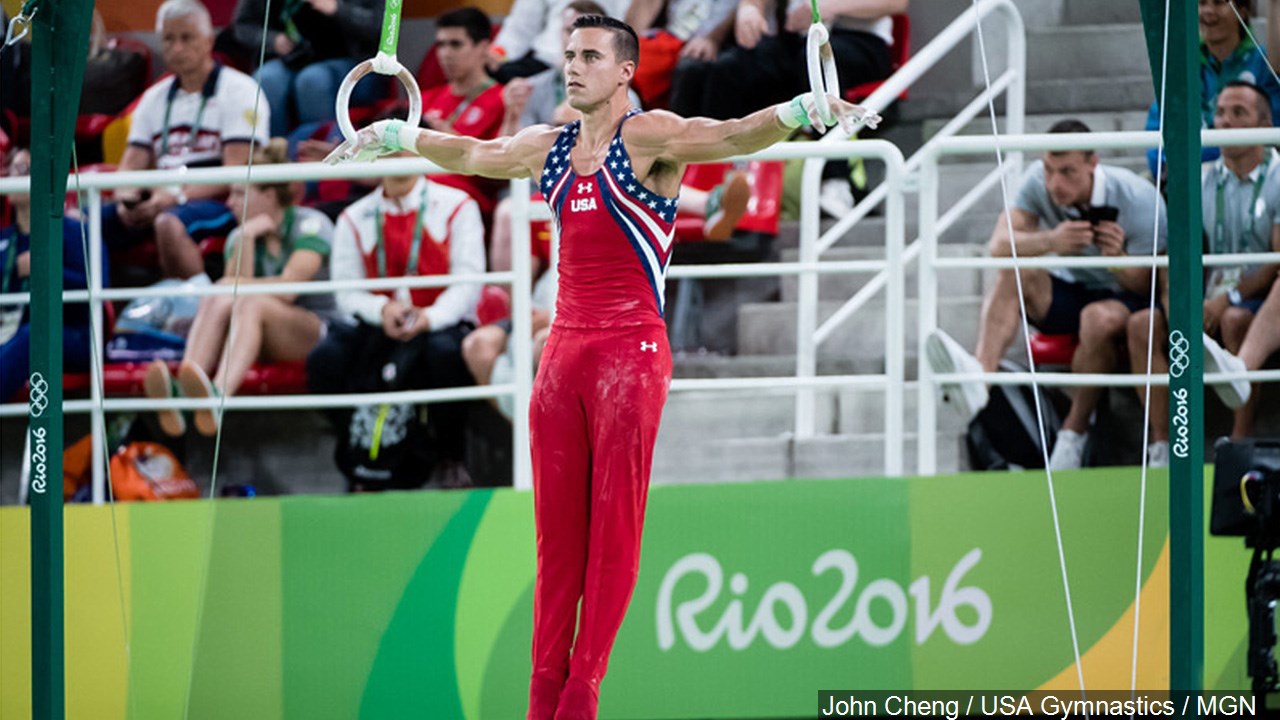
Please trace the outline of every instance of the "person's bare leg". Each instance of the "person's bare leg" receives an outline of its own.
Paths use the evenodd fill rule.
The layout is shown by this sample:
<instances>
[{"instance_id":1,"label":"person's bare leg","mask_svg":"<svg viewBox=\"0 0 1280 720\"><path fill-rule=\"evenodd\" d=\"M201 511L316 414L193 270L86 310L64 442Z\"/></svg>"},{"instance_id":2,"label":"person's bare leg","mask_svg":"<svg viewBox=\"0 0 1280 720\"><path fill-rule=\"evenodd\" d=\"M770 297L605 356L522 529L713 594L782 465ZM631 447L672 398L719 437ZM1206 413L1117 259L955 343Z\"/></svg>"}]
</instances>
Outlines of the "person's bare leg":
<instances>
[{"instance_id":1,"label":"person's bare leg","mask_svg":"<svg viewBox=\"0 0 1280 720\"><path fill-rule=\"evenodd\" d=\"M201 299L198 310L188 335L188 341L183 355L184 359L197 365L207 373L211 373L217 367L226 338L230 319L233 297L229 296L207 296Z\"/></svg>"},{"instance_id":2,"label":"person's bare leg","mask_svg":"<svg viewBox=\"0 0 1280 720\"><path fill-rule=\"evenodd\" d=\"M1117 342L1127 330L1130 311L1121 303L1112 299L1087 304L1081 313L1079 335L1080 341L1072 360L1072 373L1107 373L1115 369L1117 362ZM1091 418L1101 394L1101 388L1089 386L1078 387L1073 399L1070 411L1063 423L1063 428L1082 434L1088 431Z\"/></svg>"},{"instance_id":3,"label":"person's bare leg","mask_svg":"<svg viewBox=\"0 0 1280 720\"><path fill-rule=\"evenodd\" d=\"M1151 349L1151 373L1155 375L1167 373L1168 367L1162 339L1167 336L1164 315L1158 311L1154 313L1154 329L1149 333L1152 312L1145 309L1134 313L1129 317L1127 335L1131 372L1138 375L1146 374L1149 337L1158 339L1157 346ZM1168 440L1168 390L1166 386L1151 385L1149 402L1150 438L1151 443ZM1146 386L1138 386L1136 390L1141 404L1146 398Z\"/></svg>"},{"instance_id":4,"label":"person's bare leg","mask_svg":"<svg viewBox=\"0 0 1280 720\"><path fill-rule=\"evenodd\" d=\"M242 383L249 368L261 358L270 361L302 361L319 341L323 322L314 313L272 296L246 296L241 299L243 304L234 315L227 360L213 380L215 385L224 395L234 395Z\"/></svg>"},{"instance_id":5,"label":"person's bare leg","mask_svg":"<svg viewBox=\"0 0 1280 720\"><path fill-rule=\"evenodd\" d=\"M998 371L1000 361L1021 328L1021 313L1018 300L1018 287L1012 270L1001 270L993 289L984 300L980 324L978 345L975 354L986 372ZM1022 270L1022 288L1029 318L1033 322L1043 318L1048 311L1052 298L1052 287L1050 277L1047 272L1039 270Z\"/></svg>"},{"instance_id":6,"label":"person's bare leg","mask_svg":"<svg viewBox=\"0 0 1280 720\"><path fill-rule=\"evenodd\" d=\"M682 211L696 216L705 217L706 213L706 205L709 194L708 191L699 189L686 185L681 185L679 192L678 208Z\"/></svg>"},{"instance_id":7,"label":"person's bare leg","mask_svg":"<svg viewBox=\"0 0 1280 720\"><path fill-rule=\"evenodd\" d=\"M1270 355L1280 347L1280 302L1280 282L1271 285L1271 292L1252 320L1238 347L1225 346L1244 362L1244 366L1250 370L1260 369ZM1253 421L1258 412L1258 399L1262 394L1262 383L1253 383L1249 390L1249 400L1237 409L1231 425L1231 437L1238 439L1253 436ZM1222 340L1226 341L1226 321L1222 319Z\"/></svg>"},{"instance_id":8,"label":"person's bare leg","mask_svg":"<svg viewBox=\"0 0 1280 720\"><path fill-rule=\"evenodd\" d=\"M512 228L511 199L507 197L499 201L494 209L493 222L493 229L490 248L490 271L497 272L509 271L512 267L512 258L511 251L513 227Z\"/></svg>"},{"instance_id":9,"label":"person's bare leg","mask_svg":"<svg viewBox=\"0 0 1280 720\"><path fill-rule=\"evenodd\" d=\"M156 217L155 232L159 262L163 276L167 278L187 279L204 271L203 259L198 246L187 232L181 220L169 213L163 213Z\"/></svg>"},{"instance_id":10,"label":"person's bare leg","mask_svg":"<svg viewBox=\"0 0 1280 720\"><path fill-rule=\"evenodd\" d=\"M462 350L464 360L477 385L490 385L493 367L497 359L506 348L508 335L504 329L497 325L485 325L474 330L463 339Z\"/></svg>"}]
</instances>

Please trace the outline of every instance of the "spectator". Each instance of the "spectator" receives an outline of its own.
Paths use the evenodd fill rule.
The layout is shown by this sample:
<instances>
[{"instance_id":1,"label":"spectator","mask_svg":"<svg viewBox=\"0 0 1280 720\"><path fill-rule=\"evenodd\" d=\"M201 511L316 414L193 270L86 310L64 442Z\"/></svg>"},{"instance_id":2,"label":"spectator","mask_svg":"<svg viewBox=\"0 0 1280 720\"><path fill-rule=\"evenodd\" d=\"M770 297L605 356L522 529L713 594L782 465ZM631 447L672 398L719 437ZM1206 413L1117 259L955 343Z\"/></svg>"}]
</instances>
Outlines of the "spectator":
<instances>
[{"instance_id":1,"label":"spectator","mask_svg":"<svg viewBox=\"0 0 1280 720\"><path fill-rule=\"evenodd\" d=\"M1153 239L1162 253L1165 243L1164 204L1153 185L1126 169L1101 164L1093 151L1050 151L1027 170L1008 217L1000 215L989 243L994 256L1009 256L1014 242L1019 256L1100 256L1150 255ZM1109 269L1078 268L1049 270L1021 269L1021 288L1029 322L1043 333L1079 335L1079 344L1072 359L1073 372L1102 373L1114 371L1131 314L1149 305L1150 270L1136 267ZM936 373L994 371L1021 327L1019 289L1012 270L1001 270L994 290L984 300L976 359L942 330L935 330L926 341L927 358ZM1050 458L1052 469L1081 467L1089 423L1101 390L1082 386L1076 393ZM947 398L967 419L986 406L987 390L980 382L943 386ZM1053 133L1088 133L1089 128L1077 120L1063 120L1049 130ZM1158 233L1152 224L1159 212ZM1011 224L1015 236L1010 239L1007 225Z\"/></svg>"},{"instance_id":2,"label":"spectator","mask_svg":"<svg viewBox=\"0 0 1280 720\"><path fill-rule=\"evenodd\" d=\"M271 136L284 137L294 125L329 121L335 118L335 100L340 83L357 63L374 55L380 37L383 6L382 0L304 0L271 3L267 0L238 0L233 26L235 40L257 60L263 40L263 24L266 17L266 42L269 58L256 74L271 108ZM353 91L352 105L365 105L374 103L387 88L381 76L371 75L362 80Z\"/></svg>"},{"instance_id":3,"label":"spectator","mask_svg":"<svg viewBox=\"0 0 1280 720\"><path fill-rule=\"evenodd\" d=\"M461 353L462 340L474 326L475 308L481 292L479 283L463 283L441 288L388 291L342 291L337 294L338 311L357 320L354 324L334 323L307 360L308 382L313 391L325 393L438 388L468 385L472 381ZM465 193L418 176L385 178L382 186L344 211L337 222L331 270L335 280L406 276L480 273L484 271L483 229L477 206ZM438 442L438 452L449 465L445 484L469 485L462 463L464 444L465 405L452 403L431 406L429 423ZM333 414L337 428L345 427L351 411Z\"/></svg>"},{"instance_id":4,"label":"spectator","mask_svg":"<svg viewBox=\"0 0 1280 720\"><path fill-rule=\"evenodd\" d=\"M1223 147L1220 159L1205 167L1202 176L1202 218L1209 252L1216 254L1280 251L1280 156L1271 148L1259 145ZM1245 355L1244 348L1253 337L1247 356L1257 370L1276 346L1276 311L1261 311L1277 274L1277 265L1215 267L1210 274L1203 304L1205 359L1205 372L1245 370L1246 365L1230 354ZM1271 127L1272 121L1269 99L1256 85L1235 80L1224 87L1216 98L1215 129ZM1246 437L1252 433L1257 402L1247 381L1233 381L1212 386L1235 413L1232 437ZM1130 355L1135 371L1145 371L1150 315L1144 310L1134 314L1130 321ZM1151 388L1151 437L1167 440L1168 396L1166 387ZM1159 346L1152 354L1152 372L1167 373L1168 360ZM1167 338L1167 323L1163 312L1154 317L1154 338Z\"/></svg>"},{"instance_id":5,"label":"spectator","mask_svg":"<svg viewBox=\"0 0 1280 720\"><path fill-rule=\"evenodd\" d=\"M811 17L810 2L798 0L782 3L775 0L740 0L733 25L736 45L719 54L713 62L683 62L676 71L671 94L671 109L681 115L722 119L741 116L773 103L784 101L808 88L805 44ZM843 90L858 84L887 77L891 71L892 22L889 16L906 12L908 0L831 0L818 4L830 26L830 43L837 63Z\"/></svg>"},{"instance_id":6,"label":"spectator","mask_svg":"<svg viewBox=\"0 0 1280 720\"><path fill-rule=\"evenodd\" d=\"M640 35L640 60L632 83L642 97L646 107L666 107L675 68L682 57L698 58L704 61L714 60L724 42L732 31L737 0L632 0L625 19Z\"/></svg>"},{"instance_id":7,"label":"spectator","mask_svg":"<svg viewBox=\"0 0 1280 720\"><path fill-rule=\"evenodd\" d=\"M573 0L514 0L510 11L489 50L487 64L494 78L503 84L513 78L532 76L551 68L559 67L562 61L561 21L564 10ZM620 18L626 10L629 0L603 0L602 4L608 12L602 14Z\"/></svg>"},{"instance_id":8,"label":"spectator","mask_svg":"<svg viewBox=\"0 0 1280 720\"><path fill-rule=\"evenodd\" d=\"M469 333L463 340L462 353L468 369L477 385L500 384L514 381L514 355L509 339L513 326L510 317L497 322L482 326ZM553 318L558 282L558 278L553 265L541 274L533 289L531 326L533 363L536 369L550 332L550 325ZM509 395L493 399L494 406L510 421L513 411L513 404Z\"/></svg>"},{"instance_id":9,"label":"spectator","mask_svg":"<svg viewBox=\"0 0 1280 720\"><path fill-rule=\"evenodd\" d=\"M423 126L434 130L490 140L498 136L504 117L503 88L487 75L485 65L490 43L491 24L487 16L476 8L466 7L442 14L437 20L436 42L439 47L439 58L447 83L423 92ZM479 204L483 214L491 215L500 184L464 176L436 176L435 182L466 190Z\"/></svg>"},{"instance_id":10,"label":"spectator","mask_svg":"<svg viewBox=\"0 0 1280 720\"><path fill-rule=\"evenodd\" d=\"M31 73L31 54L30 33L22 39L12 44L0 43L0 130L9 135L15 142L21 140L18 131L17 120L30 117ZM0 6L0 27L8 28L10 19L4 8Z\"/></svg>"},{"instance_id":11,"label":"spectator","mask_svg":"<svg viewBox=\"0 0 1280 720\"><path fill-rule=\"evenodd\" d=\"M173 74L145 91L132 115L128 146L120 162L120 170L172 169L222 165L245 165L251 141L265 145L270 112L251 77L216 62L212 56L213 33L207 9L197 0L166 0L157 11L157 26L166 65ZM236 219L223 202L227 186L189 185L174 187L116 191L116 202L103 207L103 234L112 249L144 242L154 231L163 276L184 279L204 272L199 240L223 237L235 227Z\"/></svg>"},{"instance_id":12,"label":"spectator","mask_svg":"<svg viewBox=\"0 0 1280 720\"><path fill-rule=\"evenodd\" d=\"M324 316L332 312L334 303L329 294L212 296L203 297L190 331L176 387L186 397L208 397L213 394L232 395L237 392L248 370L256 362L302 361L323 336ZM240 223L226 244L227 271L219 285L302 282L328 279L326 265L334 228L329 219L317 210L294 206L293 190L289 184L234 186L226 205ZM175 386L165 361L155 360L147 369L144 385L148 398L171 398ZM185 431L185 419L177 409L158 412L160 427L167 434L180 437ZM217 433L218 419L213 411L197 410L194 416L196 431L209 437ZM257 163L287 163L285 140L275 139L262 153ZM216 369L212 384L208 375Z\"/></svg>"},{"instance_id":13,"label":"spectator","mask_svg":"<svg viewBox=\"0 0 1280 720\"><path fill-rule=\"evenodd\" d=\"M8 401L27 381L30 369L30 318L29 305L0 307L0 402ZM30 285L31 263L30 243L31 209L29 193L9 195L14 212L13 224L0 229L0 256L3 262L3 274L0 278L0 294L29 291ZM92 337L88 307L85 303L68 303L64 305L62 342L64 367L66 371L81 372L89 369ZM82 225L78 220L64 216L62 224L63 259L63 282L65 290L87 288L88 272ZM11 153L7 170L11 176L28 176L31 168L31 153L19 147Z\"/></svg>"},{"instance_id":14,"label":"spectator","mask_svg":"<svg viewBox=\"0 0 1280 720\"><path fill-rule=\"evenodd\" d=\"M1274 281L1256 313L1256 317L1247 330L1244 340L1237 354L1233 355L1206 339L1205 372L1227 372L1254 371L1262 368L1270 356L1280 349L1280 284ZM1228 406L1237 410L1232 434L1232 438L1243 438L1253 434L1254 413L1257 403L1258 388L1250 389L1248 382L1234 381L1215 384L1211 386ZM1272 250L1280 253L1280 246L1273 240Z\"/></svg>"},{"instance_id":15,"label":"spectator","mask_svg":"<svg viewBox=\"0 0 1280 720\"><path fill-rule=\"evenodd\" d=\"M1199 0L1200 64L1202 128L1214 127L1216 98L1220 90L1233 80L1243 80L1257 85L1268 96L1273 120L1280 117L1280 87L1261 49L1243 32L1242 21L1247 24L1251 17L1251 0ZM1160 114L1157 97L1149 112L1146 129L1153 130L1159 128ZM1211 161L1220 155L1217 147L1203 147L1202 161ZM1153 177L1157 174L1157 149L1148 150L1148 161Z\"/></svg>"}]
</instances>

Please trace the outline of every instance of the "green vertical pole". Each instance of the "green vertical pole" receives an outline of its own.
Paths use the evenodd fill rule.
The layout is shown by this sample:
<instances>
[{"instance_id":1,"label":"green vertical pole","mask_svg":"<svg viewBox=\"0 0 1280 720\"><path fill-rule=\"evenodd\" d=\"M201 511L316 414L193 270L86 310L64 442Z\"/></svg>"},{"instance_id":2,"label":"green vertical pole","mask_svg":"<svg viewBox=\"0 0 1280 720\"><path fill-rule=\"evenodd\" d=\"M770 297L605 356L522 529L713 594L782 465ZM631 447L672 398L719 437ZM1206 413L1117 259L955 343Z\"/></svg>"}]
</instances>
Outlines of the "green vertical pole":
<instances>
[{"instance_id":1,"label":"green vertical pole","mask_svg":"<svg viewBox=\"0 0 1280 720\"><path fill-rule=\"evenodd\" d=\"M65 718L64 559L62 484L63 420L62 403L62 326L63 206L91 22L92 0L41 0L36 4L32 33L31 306L30 391L29 422L31 462L32 715L39 720Z\"/></svg>"},{"instance_id":2,"label":"green vertical pole","mask_svg":"<svg viewBox=\"0 0 1280 720\"><path fill-rule=\"evenodd\" d=\"M1199 48L1197 6L1190 1L1176 0L1169 2L1167 78L1165 97L1163 138L1168 176L1168 206L1170 399L1170 624L1170 681L1173 691L1195 691L1203 688L1204 627L1203 548L1204 509L1203 504L1204 466L1202 304L1203 288L1201 245L1200 160L1201 102L1199 80ZM1160 92L1166 0L1142 0L1141 7L1157 96Z\"/></svg>"}]
</instances>

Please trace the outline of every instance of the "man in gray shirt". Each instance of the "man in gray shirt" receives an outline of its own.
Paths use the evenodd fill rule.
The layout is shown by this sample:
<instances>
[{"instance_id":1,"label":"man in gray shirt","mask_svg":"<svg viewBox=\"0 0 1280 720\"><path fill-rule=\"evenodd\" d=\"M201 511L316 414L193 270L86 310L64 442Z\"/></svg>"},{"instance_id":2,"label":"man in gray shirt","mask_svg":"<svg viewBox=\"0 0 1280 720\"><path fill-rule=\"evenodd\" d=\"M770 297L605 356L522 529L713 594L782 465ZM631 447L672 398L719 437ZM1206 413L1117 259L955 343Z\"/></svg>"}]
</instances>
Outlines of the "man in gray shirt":
<instances>
[{"instance_id":1,"label":"man in gray shirt","mask_svg":"<svg viewBox=\"0 0 1280 720\"><path fill-rule=\"evenodd\" d=\"M1268 146L1223 146L1220 158L1202 167L1202 214L1207 254L1280 252L1280 154ZM1233 372L1260 368L1272 351L1280 347L1280 294L1274 292L1277 264L1245 266L1216 266L1208 274L1203 303L1205 372ZM1272 116L1268 95L1250 82L1234 81L1224 86L1216 98L1214 128L1220 129L1272 127ZM1228 407L1235 410L1232 437L1241 438L1253 435L1257 398L1247 381L1237 380L1210 385ZM1168 388L1152 387L1150 418L1152 437L1168 437ZM1140 353L1145 364L1149 319L1145 310L1135 314L1130 327L1130 354ZM1162 349L1168 329L1163 313L1156 313L1153 324L1157 347L1152 358L1152 372L1165 373L1169 365Z\"/></svg>"},{"instance_id":2,"label":"man in gray shirt","mask_svg":"<svg viewBox=\"0 0 1280 720\"><path fill-rule=\"evenodd\" d=\"M1151 255L1153 241L1161 253L1165 247L1165 207L1154 186L1127 169L1100 164L1094 151L1047 152L1026 171L1008 218L1001 214L989 243L993 256L1010 256L1015 242L1018 256L1104 256ZM1146 268L1023 269L1020 274L1028 321L1043 333L1078 335L1079 343L1072 360L1073 372L1106 373L1116 369L1131 313L1149 305L1151 271ZM994 288L984 301L976 358L940 329L933 332L926 341L926 356L936 373L994 371L1021 327L1018 287L1012 270L1001 270ZM1089 422L1101 391L1097 387L1078 388L1049 462L1054 470L1081 466ZM987 389L979 382L942 387L949 401L970 418L986 405ZM1088 133L1090 128L1076 120L1062 120L1049 129L1051 133ZM1011 243L1008 230L1011 224L1015 238Z\"/></svg>"}]
</instances>

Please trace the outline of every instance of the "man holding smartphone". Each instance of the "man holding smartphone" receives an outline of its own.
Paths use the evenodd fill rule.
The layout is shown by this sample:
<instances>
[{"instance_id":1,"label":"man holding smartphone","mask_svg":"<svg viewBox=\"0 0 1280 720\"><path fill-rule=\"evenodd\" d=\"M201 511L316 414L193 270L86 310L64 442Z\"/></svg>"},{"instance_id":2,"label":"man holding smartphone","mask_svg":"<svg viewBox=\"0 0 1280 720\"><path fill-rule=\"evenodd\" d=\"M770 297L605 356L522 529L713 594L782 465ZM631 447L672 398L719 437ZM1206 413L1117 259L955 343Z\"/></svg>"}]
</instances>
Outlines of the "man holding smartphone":
<instances>
[{"instance_id":1,"label":"man holding smartphone","mask_svg":"<svg viewBox=\"0 0 1280 720\"><path fill-rule=\"evenodd\" d=\"M1051 255L1120 257L1151 254L1153 240L1163 253L1166 235L1165 207L1154 186L1128 169L1100 164L1094 151L1049 151L1028 168L1008 216L1000 215L989 244L994 256L1011 256L1015 243L1018 257ZM1028 321L1042 333L1076 335L1079 342L1072 361L1073 372L1106 373L1116 369L1132 312L1149 306L1150 269L1138 268L1093 268L1021 269L1021 285ZM939 328L926 339L926 357L936 373L994 371L1022 327L1017 283L1012 270L1001 270L994 288L984 300L976 357ZM1083 386L1077 389L1049 461L1052 469L1081 467L1090 420L1101 389ZM986 406L988 392L982 383L962 383L942 387L948 401L969 419ZM1063 120L1051 127L1050 133L1087 133L1091 130L1079 120ZM1154 465L1167 463L1167 442L1148 449ZM1158 229L1152 225L1159 213Z\"/></svg>"}]
</instances>

